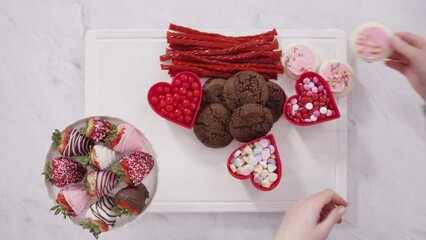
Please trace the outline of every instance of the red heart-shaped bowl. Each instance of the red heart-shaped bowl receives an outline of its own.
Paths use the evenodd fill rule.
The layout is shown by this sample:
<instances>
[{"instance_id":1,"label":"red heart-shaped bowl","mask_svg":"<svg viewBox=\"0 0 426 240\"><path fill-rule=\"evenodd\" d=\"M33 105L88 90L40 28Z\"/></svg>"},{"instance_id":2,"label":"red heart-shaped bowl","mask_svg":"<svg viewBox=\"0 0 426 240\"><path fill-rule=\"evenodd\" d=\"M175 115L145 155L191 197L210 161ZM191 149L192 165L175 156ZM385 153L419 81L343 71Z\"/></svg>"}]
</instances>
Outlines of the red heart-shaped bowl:
<instances>
[{"instance_id":1,"label":"red heart-shaped bowl","mask_svg":"<svg viewBox=\"0 0 426 240\"><path fill-rule=\"evenodd\" d=\"M227 162L227 168L230 174L235 178L242 180L250 179L255 188L262 191L270 191L277 187L281 179L282 173L282 165L281 160L276 143L275 139L273 134L269 134L262 137L256 139L250 142L243 144L233 151L230 155ZM271 184L269 188L263 186L255 182L255 176L253 172L246 176L239 174L231 169L231 165L232 165L235 159L234 154L238 151L243 152L244 148L253 144L257 143L264 139L268 140L268 143L274 147L274 151L269 153L275 155L275 162L276 170L272 172L277 173L277 179ZM260 165L260 161L259 163L256 165Z\"/></svg>"},{"instance_id":2,"label":"red heart-shaped bowl","mask_svg":"<svg viewBox=\"0 0 426 240\"><path fill-rule=\"evenodd\" d=\"M283 106L283 114L288 121L293 124L299 126L309 126L336 119L340 118L340 113L328 83L325 79L315 72L305 72L297 79L295 84L296 94L288 98Z\"/></svg>"},{"instance_id":3,"label":"red heart-shaped bowl","mask_svg":"<svg viewBox=\"0 0 426 240\"><path fill-rule=\"evenodd\" d=\"M174 123L189 129L192 128L199 109L202 97L202 84L198 76L191 72L181 72L173 77L171 84L166 82L160 82L153 85L149 90L147 96L148 102L151 108L160 116Z\"/></svg>"}]
</instances>

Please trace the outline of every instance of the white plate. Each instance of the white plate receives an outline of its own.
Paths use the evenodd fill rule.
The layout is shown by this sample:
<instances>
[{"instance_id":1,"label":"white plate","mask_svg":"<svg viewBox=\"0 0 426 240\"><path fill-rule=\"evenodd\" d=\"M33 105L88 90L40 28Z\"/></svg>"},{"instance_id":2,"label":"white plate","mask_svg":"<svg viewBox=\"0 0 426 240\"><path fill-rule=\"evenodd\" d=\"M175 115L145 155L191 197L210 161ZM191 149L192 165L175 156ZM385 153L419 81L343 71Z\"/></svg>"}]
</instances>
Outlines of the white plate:
<instances>
[{"instance_id":1,"label":"white plate","mask_svg":"<svg viewBox=\"0 0 426 240\"><path fill-rule=\"evenodd\" d=\"M137 129L140 133L143 139L145 144L142 151L146 152L152 155L155 163L153 168L148 176L142 182L146 187L149 193L149 197L146 201L146 207L139 215L135 216L127 216L117 217L115 226L109 229L109 231L125 226L130 223L138 219L145 214L146 210L150 207L157 190L158 180L158 170L157 157L153 149L151 144L144 134ZM48 182L45 182L46 188L49 196L52 201L52 206L56 205L56 198L58 193L61 189L52 185ZM55 158L61 156L57 150L53 149L52 143L47 154L45 164ZM81 119L77 121L63 128L63 129L67 128L71 129L75 128L78 129L86 124L86 119ZM113 197L118 191L127 186L127 185L123 183L119 183L108 195ZM123 123L127 122L117 118L101 116L104 119L114 124ZM85 213L78 216L71 219L70 221L76 224L80 224L84 217ZM86 211L90 205L96 201L96 199L92 199L86 208ZM71 157L69 158L78 161L78 157ZM62 215L58 215L58 219L62 217Z\"/></svg>"},{"instance_id":2,"label":"white plate","mask_svg":"<svg viewBox=\"0 0 426 240\"><path fill-rule=\"evenodd\" d=\"M270 192L262 192L255 189L249 181L239 181L228 174L226 164L228 156L240 143L234 140L229 146L221 149L207 148L198 141L192 131L167 121L155 114L150 108L146 98L147 91L155 82L171 80L166 71L161 71L159 56L165 53L166 46L166 30L103 30L86 32L85 81L85 105L86 115L114 115L130 120L150 139L155 148L161 169L157 197L148 211L153 212L268 212L283 211L297 199L327 188L332 188L345 198L347 190L346 175L347 153L347 97L339 97L337 101L342 117L337 120L310 127L297 127L290 124L282 117L273 127L271 132L275 136L283 163L283 177L278 187ZM289 43L306 42L315 48L322 60L335 59L346 61L346 37L344 32L336 30L278 30L281 49ZM294 81L281 74L277 82L290 95L294 94ZM221 30L211 30L230 35L244 35L260 33L264 30L225 31Z\"/></svg>"}]
</instances>

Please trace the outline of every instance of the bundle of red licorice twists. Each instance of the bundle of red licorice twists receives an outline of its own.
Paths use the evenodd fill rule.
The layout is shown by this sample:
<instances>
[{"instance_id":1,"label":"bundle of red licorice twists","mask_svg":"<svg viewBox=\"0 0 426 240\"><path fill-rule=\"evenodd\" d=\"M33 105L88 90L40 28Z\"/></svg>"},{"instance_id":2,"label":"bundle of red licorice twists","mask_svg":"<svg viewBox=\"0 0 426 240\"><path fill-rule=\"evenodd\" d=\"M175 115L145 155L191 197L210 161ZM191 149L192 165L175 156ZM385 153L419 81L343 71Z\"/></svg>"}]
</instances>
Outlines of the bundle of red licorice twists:
<instances>
[{"instance_id":1,"label":"bundle of red licorice twists","mask_svg":"<svg viewBox=\"0 0 426 240\"><path fill-rule=\"evenodd\" d=\"M161 64L161 70L168 70L169 76L174 76L178 73L184 71L189 71L193 72L202 78L207 77L217 77L228 78L240 71L249 70L257 72L262 75L267 79L277 79L277 75L284 72L280 59L283 51L278 50L279 46L277 39L277 32L275 29L257 35L247 36L225 36L220 34L204 32L170 23L167 35L167 41L169 45L164 55L160 56L160 61L166 61L171 60L171 64Z\"/></svg>"}]
</instances>

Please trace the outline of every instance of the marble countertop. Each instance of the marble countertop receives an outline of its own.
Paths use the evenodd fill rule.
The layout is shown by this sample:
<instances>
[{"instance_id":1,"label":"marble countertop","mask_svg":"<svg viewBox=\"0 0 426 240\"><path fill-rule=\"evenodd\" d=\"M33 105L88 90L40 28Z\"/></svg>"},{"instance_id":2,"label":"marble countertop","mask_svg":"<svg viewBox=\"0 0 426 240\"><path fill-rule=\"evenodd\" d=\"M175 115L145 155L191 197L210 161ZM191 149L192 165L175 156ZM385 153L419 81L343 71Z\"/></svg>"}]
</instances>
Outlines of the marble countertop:
<instances>
[{"instance_id":1,"label":"marble countertop","mask_svg":"<svg viewBox=\"0 0 426 240\"><path fill-rule=\"evenodd\" d=\"M159 0L152 2L132 0L118 1L50 0L42 1L4 0L0 3L0 27L1 31L0 52L0 148L3 153L0 178L0 239L93 239L87 232L54 216L48 210L51 206L47 196L41 172L52 129L69 123L84 116L84 33L90 29L164 29L172 22L197 28L236 29L276 28L309 29L343 29L348 35L354 27L363 22L373 20L382 22L396 31L410 31L426 37L426 2L422 0L390 1L383 0L315 1L257 1L253 0L185 1L167 1ZM426 168L426 120L422 107L423 102L399 73L387 68L381 63L368 64L351 58L350 62L355 69L359 83L349 97L348 211L342 224L336 227L329 239L426 239L426 193L424 172ZM263 214L218 214L214 213L196 214L183 214L147 214L136 223L102 236L103 239L272 239L282 218L283 213Z\"/></svg>"}]
</instances>

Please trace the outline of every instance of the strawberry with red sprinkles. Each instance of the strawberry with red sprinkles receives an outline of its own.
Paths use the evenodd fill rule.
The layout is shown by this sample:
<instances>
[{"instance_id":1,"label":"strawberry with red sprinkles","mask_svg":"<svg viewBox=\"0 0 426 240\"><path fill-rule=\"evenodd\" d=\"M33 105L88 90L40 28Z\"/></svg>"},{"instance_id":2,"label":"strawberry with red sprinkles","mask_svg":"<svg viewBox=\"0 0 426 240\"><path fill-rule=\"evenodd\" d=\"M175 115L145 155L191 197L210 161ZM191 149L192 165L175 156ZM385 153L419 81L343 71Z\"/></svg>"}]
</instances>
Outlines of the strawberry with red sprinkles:
<instances>
[{"instance_id":1,"label":"strawberry with red sprinkles","mask_svg":"<svg viewBox=\"0 0 426 240\"><path fill-rule=\"evenodd\" d=\"M148 176L152 169L154 165L154 160L151 154L141 151L137 151L125 157L124 157L118 162L115 163L112 168L112 171L119 176L121 180L124 180L128 185L132 186L136 186L140 184L144 178Z\"/></svg>"},{"instance_id":2,"label":"strawberry with red sprinkles","mask_svg":"<svg viewBox=\"0 0 426 240\"><path fill-rule=\"evenodd\" d=\"M41 174L45 175L45 179L52 184L57 187L61 188L70 184L80 182L84 177L87 171L85 167L80 163L69 159L65 157L57 157L50 162L46 164L45 171Z\"/></svg>"}]
</instances>

